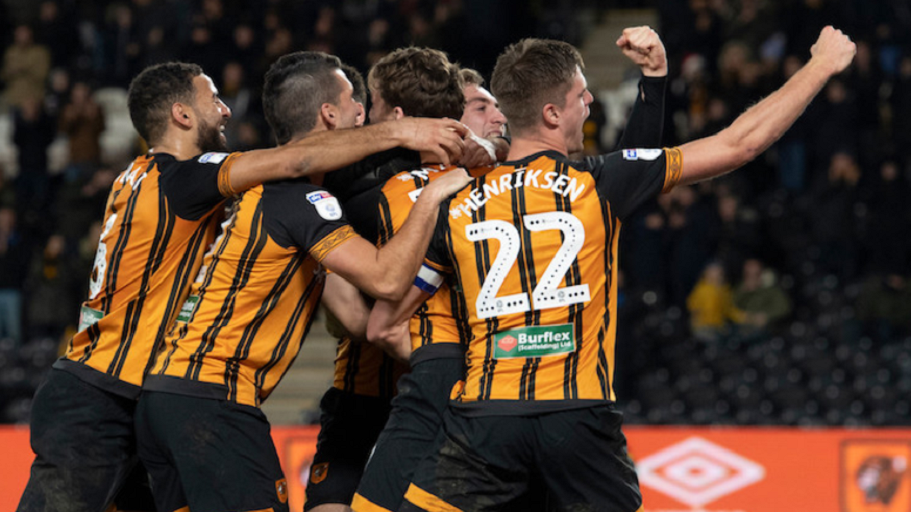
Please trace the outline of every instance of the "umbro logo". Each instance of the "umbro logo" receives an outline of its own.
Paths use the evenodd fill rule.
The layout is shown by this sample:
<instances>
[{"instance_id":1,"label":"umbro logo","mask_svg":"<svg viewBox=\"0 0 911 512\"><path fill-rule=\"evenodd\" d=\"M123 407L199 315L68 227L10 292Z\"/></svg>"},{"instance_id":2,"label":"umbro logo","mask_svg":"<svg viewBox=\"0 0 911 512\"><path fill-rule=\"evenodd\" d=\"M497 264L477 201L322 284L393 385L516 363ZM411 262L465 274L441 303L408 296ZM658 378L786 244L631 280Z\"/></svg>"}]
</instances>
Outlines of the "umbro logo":
<instances>
[{"instance_id":1,"label":"umbro logo","mask_svg":"<svg viewBox=\"0 0 911 512\"><path fill-rule=\"evenodd\" d=\"M640 483L656 490L690 506L698 508L727 495L761 481L765 476L765 468L759 464L743 457L726 448L698 437L693 437L668 447L639 461L636 465Z\"/></svg>"}]
</instances>

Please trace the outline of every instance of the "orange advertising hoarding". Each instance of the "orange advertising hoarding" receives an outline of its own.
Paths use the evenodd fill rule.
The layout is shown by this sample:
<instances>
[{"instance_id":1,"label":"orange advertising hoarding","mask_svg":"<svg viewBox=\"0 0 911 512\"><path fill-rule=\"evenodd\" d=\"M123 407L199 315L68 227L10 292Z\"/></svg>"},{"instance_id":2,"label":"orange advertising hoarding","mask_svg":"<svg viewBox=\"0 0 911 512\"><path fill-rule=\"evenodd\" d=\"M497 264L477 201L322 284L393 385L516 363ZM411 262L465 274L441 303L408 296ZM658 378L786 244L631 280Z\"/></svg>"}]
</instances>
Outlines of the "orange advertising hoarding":
<instances>
[{"instance_id":1,"label":"orange advertising hoarding","mask_svg":"<svg viewBox=\"0 0 911 512\"><path fill-rule=\"evenodd\" d=\"M792 512L911 512L911 474L906 467L911 460L911 429L852 430L836 429L809 430L777 428L645 428L627 427L627 435L631 454L637 464L646 512Z\"/></svg>"},{"instance_id":2,"label":"orange advertising hoarding","mask_svg":"<svg viewBox=\"0 0 911 512\"><path fill-rule=\"evenodd\" d=\"M846 430L842 429L809 430L778 428L690 428L629 426L626 430L631 454L637 464L646 512L911 512L911 429ZM288 482L290 510L301 511L318 429L314 427L274 427L273 436ZM32 458L26 428L4 427L0 429L0 449L4 455L0 468L0 511L14 510L28 477L28 468Z\"/></svg>"}]
</instances>

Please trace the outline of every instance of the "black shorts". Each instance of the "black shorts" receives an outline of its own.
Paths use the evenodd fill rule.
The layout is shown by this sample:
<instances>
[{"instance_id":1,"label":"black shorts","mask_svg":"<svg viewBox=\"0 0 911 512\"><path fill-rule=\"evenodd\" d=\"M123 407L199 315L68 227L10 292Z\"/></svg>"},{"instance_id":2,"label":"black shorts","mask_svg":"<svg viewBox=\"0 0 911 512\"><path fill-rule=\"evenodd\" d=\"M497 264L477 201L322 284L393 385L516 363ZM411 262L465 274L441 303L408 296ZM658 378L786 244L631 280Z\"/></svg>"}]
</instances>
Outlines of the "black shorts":
<instances>
[{"instance_id":1,"label":"black shorts","mask_svg":"<svg viewBox=\"0 0 911 512\"><path fill-rule=\"evenodd\" d=\"M187 506L195 512L272 510L276 512L289 510L287 485L270 433L270 426L264 414L257 408L223 400L200 398L163 392L147 391L141 395L136 413L136 428L139 454L151 477L157 508L164 512L175 511Z\"/></svg>"},{"instance_id":2,"label":"black shorts","mask_svg":"<svg viewBox=\"0 0 911 512\"><path fill-rule=\"evenodd\" d=\"M390 406L388 399L348 393L333 387L326 392L321 401L321 426L306 492L305 512L324 504L350 504L374 445L389 416Z\"/></svg>"},{"instance_id":3,"label":"black shorts","mask_svg":"<svg viewBox=\"0 0 911 512\"><path fill-rule=\"evenodd\" d=\"M154 510L148 488L142 485L145 477L138 465L133 421L136 401L101 389L85 382L67 371L52 368L47 378L38 389L33 402L30 425L31 447L36 454L29 480L17 510L21 512L32 511L57 510L103 511L116 499L118 503L130 504L133 510Z\"/></svg>"},{"instance_id":4,"label":"black shorts","mask_svg":"<svg viewBox=\"0 0 911 512\"><path fill-rule=\"evenodd\" d=\"M406 503L399 509L403 511L419 510L449 512L456 510L472 512L501 510L538 482L546 489L548 497L547 509L555 511L592 511L635 512L641 507L641 498L634 466L627 453L625 438L620 429L622 415L608 405L528 416L493 416L465 417L454 411L448 412L444 421L445 438L440 448L415 471L414 479L406 494Z\"/></svg>"},{"instance_id":5,"label":"black shorts","mask_svg":"<svg viewBox=\"0 0 911 512\"><path fill-rule=\"evenodd\" d=\"M380 435L359 486L352 507L356 512L396 511L401 504L406 490L412 479L414 470L425 457L429 456L442 440L443 415L448 408L451 389L464 375L464 358L440 358L423 361L414 365L410 373L403 376L398 382L398 393L392 402L392 410L385 428Z\"/></svg>"}]
</instances>

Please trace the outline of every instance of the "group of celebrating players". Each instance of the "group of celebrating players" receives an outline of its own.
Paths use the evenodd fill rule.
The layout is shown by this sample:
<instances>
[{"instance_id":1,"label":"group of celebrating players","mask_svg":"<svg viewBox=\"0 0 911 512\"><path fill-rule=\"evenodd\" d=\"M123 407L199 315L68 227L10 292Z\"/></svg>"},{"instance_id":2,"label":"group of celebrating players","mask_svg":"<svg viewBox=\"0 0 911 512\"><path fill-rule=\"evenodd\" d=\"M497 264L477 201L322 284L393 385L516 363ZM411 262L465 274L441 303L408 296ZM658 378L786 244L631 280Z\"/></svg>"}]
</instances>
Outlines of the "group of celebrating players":
<instances>
[{"instance_id":1,"label":"group of celebrating players","mask_svg":"<svg viewBox=\"0 0 911 512\"><path fill-rule=\"evenodd\" d=\"M639 93L617 153L578 159L591 101L577 49L557 40L525 39L505 49L494 68L489 92L477 72L460 68L438 50L402 48L381 59L369 72L370 112L364 110L368 89L357 71L324 52L296 52L279 58L264 77L263 105L277 148L229 153L222 132L231 115L201 67L184 63L158 64L139 73L129 88L129 109L134 126L152 149L132 162L113 184L78 332L35 395L30 438L36 457L18 511L142 509L130 499L147 480L159 512L288 511L287 487L261 406L296 357L321 302L339 343L335 382L321 402L322 427L307 489L307 511L638 511L642 502L612 389L616 327L618 240L621 225L641 204L670 189L730 172L760 154L784 133L828 80L849 65L856 49L848 37L829 26L822 31L805 68L718 134L673 148L660 149L667 65L663 43L648 26L625 29L616 44L642 71Z\"/></svg>"}]
</instances>

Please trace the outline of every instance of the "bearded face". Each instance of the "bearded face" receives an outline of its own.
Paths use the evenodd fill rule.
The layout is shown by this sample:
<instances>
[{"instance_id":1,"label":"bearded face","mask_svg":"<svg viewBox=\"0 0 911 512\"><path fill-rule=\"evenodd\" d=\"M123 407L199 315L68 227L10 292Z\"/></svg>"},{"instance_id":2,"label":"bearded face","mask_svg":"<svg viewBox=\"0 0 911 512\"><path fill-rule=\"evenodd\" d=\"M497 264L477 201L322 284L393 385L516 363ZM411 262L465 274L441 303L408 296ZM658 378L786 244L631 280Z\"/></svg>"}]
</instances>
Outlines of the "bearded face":
<instances>
[{"instance_id":1,"label":"bearded face","mask_svg":"<svg viewBox=\"0 0 911 512\"><path fill-rule=\"evenodd\" d=\"M197 129L198 141L198 146L201 152L205 153L210 152L228 152L226 138L222 131L222 123L215 124L211 124L200 117Z\"/></svg>"}]
</instances>

